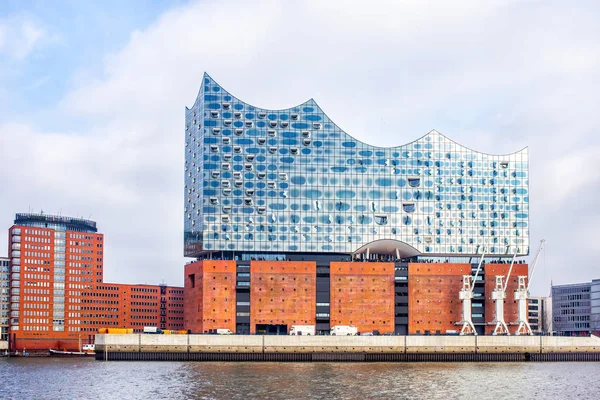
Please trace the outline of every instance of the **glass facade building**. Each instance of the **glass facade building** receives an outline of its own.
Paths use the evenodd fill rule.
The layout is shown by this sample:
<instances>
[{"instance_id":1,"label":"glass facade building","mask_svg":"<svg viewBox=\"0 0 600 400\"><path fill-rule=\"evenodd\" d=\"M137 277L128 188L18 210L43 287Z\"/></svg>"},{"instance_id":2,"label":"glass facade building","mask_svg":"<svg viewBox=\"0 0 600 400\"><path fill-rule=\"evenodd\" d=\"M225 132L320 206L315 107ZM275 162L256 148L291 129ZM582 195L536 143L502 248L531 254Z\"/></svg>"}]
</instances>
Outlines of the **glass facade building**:
<instances>
[{"instance_id":1,"label":"glass facade building","mask_svg":"<svg viewBox=\"0 0 600 400\"><path fill-rule=\"evenodd\" d=\"M312 99L296 107L282 110L269 110L253 106L236 98L205 74L196 102L186 113L185 138L185 256L196 257L212 252L278 254L301 253L330 253L353 254L367 252L395 254L403 257L426 256L469 256L484 253L497 257L529 254L529 222L528 148L506 155L489 155L461 146L434 130L406 145L386 148L376 147L357 140L338 127Z\"/></svg>"},{"instance_id":2,"label":"glass facade building","mask_svg":"<svg viewBox=\"0 0 600 400\"><path fill-rule=\"evenodd\" d=\"M591 314L590 319L590 329L593 334L600 336L600 279L592 280L590 287L590 310Z\"/></svg>"},{"instance_id":3,"label":"glass facade building","mask_svg":"<svg viewBox=\"0 0 600 400\"><path fill-rule=\"evenodd\" d=\"M9 308L10 304L9 300L10 286L10 259L0 257L0 340L8 340L9 318Z\"/></svg>"},{"instance_id":4,"label":"glass facade building","mask_svg":"<svg viewBox=\"0 0 600 400\"><path fill-rule=\"evenodd\" d=\"M590 323L591 319L591 282L572 284L562 285L553 285L551 289L552 301L553 330L560 335L572 336L587 335L591 332L591 327Z\"/></svg>"}]
</instances>

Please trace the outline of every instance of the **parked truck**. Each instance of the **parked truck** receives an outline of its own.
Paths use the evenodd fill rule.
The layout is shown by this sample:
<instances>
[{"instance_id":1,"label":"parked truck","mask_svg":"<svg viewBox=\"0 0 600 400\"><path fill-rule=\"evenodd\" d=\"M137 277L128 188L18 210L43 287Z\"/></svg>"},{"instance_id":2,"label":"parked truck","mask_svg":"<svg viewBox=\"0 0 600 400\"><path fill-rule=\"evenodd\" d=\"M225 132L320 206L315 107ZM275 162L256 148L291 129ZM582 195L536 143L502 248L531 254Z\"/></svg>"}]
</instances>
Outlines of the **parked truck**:
<instances>
[{"instance_id":1,"label":"parked truck","mask_svg":"<svg viewBox=\"0 0 600 400\"><path fill-rule=\"evenodd\" d=\"M315 325L292 325L292 326L290 330L290 335L312 335L314 336L316 332L315 327Z\"/></svg>"},{"instance_id":2,"label":"parked truck","mask_svg":"<svg viewBox=\"0 0 600 400\"><path fill-rule=\"evenodd\" d=\"M98 328L98 333L101 334L133 334L134 330L131 328Z\"/></svg>"},{"instance_id":3,"label":"parked truck","mask_svg":"<svg viewBox=\"0 0 600 400\"><path fill-rule=\"evenodd\" d=\"M337 325L332 327L330 331L330 335L343 336L353 336L357 335L358 331L356 327L355 326Z\"/></svg>"},{"instance_id":4,"label":"parked truck","mask_svg":"<svg viewBox=\"0 0 600 400\"><path fill-rule=\"evenodd\" d=\"M143 333L146 334L163 334L163 332L160 328L156 327L149 326L145 326L143 329Z\"/></svg>"}]
</instances>

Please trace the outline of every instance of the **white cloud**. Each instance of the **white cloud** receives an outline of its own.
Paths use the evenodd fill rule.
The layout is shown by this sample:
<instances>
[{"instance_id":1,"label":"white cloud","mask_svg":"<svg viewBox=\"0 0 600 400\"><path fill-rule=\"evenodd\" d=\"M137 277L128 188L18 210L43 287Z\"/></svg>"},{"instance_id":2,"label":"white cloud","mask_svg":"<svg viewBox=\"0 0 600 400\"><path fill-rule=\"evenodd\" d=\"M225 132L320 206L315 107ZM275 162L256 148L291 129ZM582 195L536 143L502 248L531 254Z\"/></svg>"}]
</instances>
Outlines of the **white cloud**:
<instances>
[{"instance_id":1,"label":"white cloud","mask_svg":"<svg viewBox=\"0 0 600 400\"><path fill-rule=\"evenodd\" d=\"M22 61L31 54L38 48L43 45L57 40L57 36L51 34L40 24L31 19L20 16L11 16L0 20L0 54L4 53L8 58L14 61Z\"/></svg>"},{"instance_id":2,"label":"white cloud","mask_svg":"<svg viewBox=\"0 0 600 400\"><path fill-rule=\"evenodd\" d=\"M531 157L532 244L544 235L548 241L548 254L557 254L561 243L571 243L580 260L590 260L592 251L583 236L597 219L555 217L581 195L598 201L598 182L589 164L600 155L595 129L600 121L596 109L600 81L597 6L593 3L570 4L538 2L409 2L328 2L316 1L302 3L221 1L198 2L168 11L146 29L134 32L122 50L106 56L102 74L75 81L75 88L64 97L56 111L65 118L82 120L81 132L47 132L20 124L0 124L0 158L9 158L15 170L0 173L0 181L11 196L0 198L0 208L10 213L24 210L31 202L49 212L92 214L107 237L106 269L109 280L182 283L183 139L184 107L193 104L204 70L239 98L262 107L284 108L314 97L333 120L355 137L374 144L389 146L409 142L433 128L469 147L489 153L511 153L529 144ZM556 282L570 278L564 267L565 259L559 256L547 260L547 270L533 286L541 294L552 276ZM41 34L33 30L25 41L32 49ZM578 276L592 278L595 271L582 267L586 272ZM577 208L578 217L590 210ZM6 48L0 32L0 51ZM580 227L567 228L574 220ZM31 124L43 128L43 120Z\"/></svg>"}]
</instances>

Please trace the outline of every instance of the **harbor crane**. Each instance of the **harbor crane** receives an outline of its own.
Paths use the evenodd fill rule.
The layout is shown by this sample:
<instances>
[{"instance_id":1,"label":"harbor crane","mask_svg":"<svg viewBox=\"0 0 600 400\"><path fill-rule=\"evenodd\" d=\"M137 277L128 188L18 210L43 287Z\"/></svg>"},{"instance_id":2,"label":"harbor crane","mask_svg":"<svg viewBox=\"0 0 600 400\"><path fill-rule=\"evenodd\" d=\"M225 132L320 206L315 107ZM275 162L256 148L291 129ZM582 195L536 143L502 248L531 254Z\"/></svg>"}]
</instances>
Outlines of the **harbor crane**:
<instances>
[{"instance_id":1,"label":"harbor crane","mask_svg":"<svg viewBox=\"0 0 600 400\"><path fill-rule=\"evenodd\" d=\"M541 252L544 246L545 239L540 240L540 246L532 267L529 277L525 276L518 276L518 288L514 294L514 299L518 301L518 318L514 323L519 325L514 335L532 335L533 333L527 320L528 310L528 305L529 287L531 283L531 279L535 270Z\"/></svg>"},{"instance_id":2,"label":"harbor crane","mask_svg":"<svg viewBox=\"0 0 600 400\"><path fill-rule=\"evenodd\" d=\"M492 335L508 335L510 334L506 323L504 319L504 300L506 297L506 292L511 273L513 268L516 256L516 252L512 258L510 267L505 281L503 276L496 276L495 287L491 295L492 299L495 300L495 317L491 324L496 324Z\"/></svg>"},{"instance_id":3,"label":"harbor crane","mask_svg":"<svg viewBox=\"0 0 600 400\"><path fill-rule=\"evenodd\" d=\"M483 261L485 254L485 249L481 256L474 278L470 275L463 275L463 285L461 290L459 293L459 297L462 301L462 320L458 324L462 324L460 334L465 335L470 334L477 335L472 319L472 300L474 296L474 289Z\"/></svg>"}]
</instances>

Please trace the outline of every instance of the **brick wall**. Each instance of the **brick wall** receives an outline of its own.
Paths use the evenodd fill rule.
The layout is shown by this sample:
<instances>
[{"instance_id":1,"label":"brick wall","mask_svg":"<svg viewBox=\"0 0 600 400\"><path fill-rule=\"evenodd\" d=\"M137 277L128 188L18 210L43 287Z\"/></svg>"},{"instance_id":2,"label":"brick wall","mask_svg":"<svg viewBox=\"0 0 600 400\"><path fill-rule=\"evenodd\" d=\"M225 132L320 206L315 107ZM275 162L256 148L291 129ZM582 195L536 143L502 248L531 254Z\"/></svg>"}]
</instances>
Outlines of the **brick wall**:
<instances>
[{"instance_id":1,"label":"brick wall","mask_svg":"<svg viewBox=\"0 0 600 400\"><path fill-rule=\"evenodd\" d=\"M229 329L235 333L236 303L235 287L236 273L236 265L235 261L205 260L185 265L184 288L184 328L194 333L204 333L216 329Z\"/></svg>"},{"instance_id":2,"label":"brick wall","mask_svg":"<svg viewBox=\"0 0 600 400\"><path fill-rule=\"evenodd\" d=\"M250 265L251 281L250 333L256 333L256 324L287 325L288 332L292 325L315 325L316 321L316 263L306 261L252 261Z\"/></svg>"},{"instance_id":3,"label":"brick wall","mask_svg":"<svg viewBox=\"0 0 600 400\"><path fill-rule=\"evenodd\" d=\"M512 335L516 330L518 325L514 324L518 317L518 304L514 297L514 292L518 287L518 276L528 276L528 264L515 264L511 273L507 287L504 308L504 319L508 326L509 331ZM495 312L495 302L491 296L495 286L496 276L502 276L506 277L510 268L510 264L485 264L485 308L486 322L490 323L494 320ZM485 334L490 334L493 332L495 325L486 325Z\"/></svg>"},{"instance_id":4,"label":"brick wall","mask_svg":"<svg viewBox=\"0 0 600 400\"><path fill-rule=\"evenodd\" d=\"M408 334L424 334L426 330L433 334L439 333L444 334L448 330L460 330L460 326L454 324L462 319L462 303L459 299L458 294L462 287L463 275L471 275L471 264L435 263L409 263L408 272L409 306L409 315Z\"/></svg>"},{"instance_id":5,"label":"brick wall","mask_svg":"<svg viewBox=\"0 0 600 400\"><path fill-rule=\"evenodd\" d=\"M394 263L332 262L330 266L330 325L355 325L360 333L377 330L381 333L393 332L395 327L394 314Z\"/></svg>"}]
</instances>

